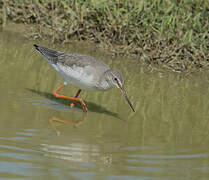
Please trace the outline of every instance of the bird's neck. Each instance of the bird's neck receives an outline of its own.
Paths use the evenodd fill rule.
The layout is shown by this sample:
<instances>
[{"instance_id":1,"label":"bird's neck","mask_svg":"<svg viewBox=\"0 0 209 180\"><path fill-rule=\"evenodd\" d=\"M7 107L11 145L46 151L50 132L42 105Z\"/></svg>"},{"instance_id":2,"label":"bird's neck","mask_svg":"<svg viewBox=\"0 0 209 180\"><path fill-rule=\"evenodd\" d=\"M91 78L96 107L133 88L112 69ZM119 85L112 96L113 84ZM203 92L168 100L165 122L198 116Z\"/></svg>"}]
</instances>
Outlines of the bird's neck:
<instances>
[{"instance_id":1,"label":"bird's neck","mask_svg":"<svg viewBox=\"0 0 209 180\"><path fill-rule=\"evenodd\" d=\"M99 84L98 89L103 90L107 90L113 86L109 83L105 73L104 73L103 77L102 75L99 81Z\"/></svg>"}]
</instances>

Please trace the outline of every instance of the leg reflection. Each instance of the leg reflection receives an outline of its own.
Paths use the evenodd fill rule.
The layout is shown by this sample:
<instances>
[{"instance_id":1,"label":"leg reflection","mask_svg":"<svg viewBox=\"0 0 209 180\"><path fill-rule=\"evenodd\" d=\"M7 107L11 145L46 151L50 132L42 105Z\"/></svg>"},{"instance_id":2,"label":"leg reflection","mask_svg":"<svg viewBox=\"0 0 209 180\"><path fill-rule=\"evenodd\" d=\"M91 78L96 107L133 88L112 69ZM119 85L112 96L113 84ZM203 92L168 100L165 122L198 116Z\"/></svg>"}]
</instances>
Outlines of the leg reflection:
<instances>
[{"instance_id":1,"label":"leg reflection","mask_svg":"<svg viewBox=\"0 0 209 180\"><path fill-rule=\"evenodd\" d=\"M81 119L82 120L80 120L77 122L75 122L67 120L63 120L59 118L52 116L54 117L49 118L49 121L52 127L55 131L57 134L58 135L60 135L60 131L58 131L56 125L54 121L61 122L61 123L73 125L74 127L78 127L81 123L82 124L85 119L86 119L87 115L88 114L84 114Z\"/></svg>"}]
</instances>

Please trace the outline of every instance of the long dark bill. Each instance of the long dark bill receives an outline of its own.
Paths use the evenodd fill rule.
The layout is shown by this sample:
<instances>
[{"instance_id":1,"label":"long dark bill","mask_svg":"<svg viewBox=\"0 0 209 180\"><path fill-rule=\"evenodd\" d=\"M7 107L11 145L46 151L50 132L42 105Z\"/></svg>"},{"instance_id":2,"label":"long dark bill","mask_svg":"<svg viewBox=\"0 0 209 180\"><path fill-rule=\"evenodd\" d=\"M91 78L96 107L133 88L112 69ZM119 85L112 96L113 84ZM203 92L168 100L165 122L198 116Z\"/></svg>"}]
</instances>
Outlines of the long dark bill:
<instances>
[{"instance_id":1,"label":"long dark bill","mask_svg":"<svg viewBox=\"0 0 209 180\"><path fill-rule=\"evenodd\" d=\"M123 94L125 97L125 98L133 111L134 113L135 111L134 109L133 106L128 98L127 94L126 93L126 92L123 87L120 87L119 89Z\"/></svg>"}]
</instances>

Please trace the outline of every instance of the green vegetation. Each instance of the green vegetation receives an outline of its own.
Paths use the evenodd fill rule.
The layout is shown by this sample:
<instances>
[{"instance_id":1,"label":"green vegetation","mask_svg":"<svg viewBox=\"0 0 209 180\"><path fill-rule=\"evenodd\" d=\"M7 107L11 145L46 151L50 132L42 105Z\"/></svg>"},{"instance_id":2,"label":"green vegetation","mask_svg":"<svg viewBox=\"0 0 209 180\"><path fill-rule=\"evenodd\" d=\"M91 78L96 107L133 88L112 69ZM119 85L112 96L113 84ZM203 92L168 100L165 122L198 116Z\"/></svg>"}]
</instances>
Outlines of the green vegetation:
<instances>
[{"instance_id":1,"label":"green vegetation","mask_svg":"<svg viewBox=\"0 0 209 180\"><path fill-rule=\"evenodd\" d=\"M205 0L117 0L113 1L107 0L3 0L0 4L0 23L5 25L7 20L19 23L35 24L33 32L29 32L33 38L48 38L55 42L69 43L72 39L85 40L89 40L96 43L100 43L102 48L116 55L138 55L141 61L145 62L152 67L156 65L180 72L190 72L209 65L209 1Z\"/></svg>"}]
</instances>

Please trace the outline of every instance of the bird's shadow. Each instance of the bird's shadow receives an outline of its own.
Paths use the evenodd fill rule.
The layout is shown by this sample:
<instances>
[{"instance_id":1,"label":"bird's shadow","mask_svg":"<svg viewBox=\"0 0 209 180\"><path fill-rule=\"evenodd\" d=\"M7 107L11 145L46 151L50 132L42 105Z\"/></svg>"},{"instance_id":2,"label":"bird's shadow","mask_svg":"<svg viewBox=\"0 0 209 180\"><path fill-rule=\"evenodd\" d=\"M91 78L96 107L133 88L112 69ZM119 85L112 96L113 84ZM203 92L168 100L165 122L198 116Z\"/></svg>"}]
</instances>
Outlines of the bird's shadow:
<instances>
[{"instance_id":1,"label":"bird's shadow","mask_svg":"<svg viewBox=\"0 0 209 180\"><path fill-rule=\"evenodd\" d=\"M53 102L54 102L68 106L70 108L69 104L74 101L72 101L68 99L64 99L56 98L53 94L46 92L44 92L28 88L25 89L33 93L35 93L52 101ZM104 114L115 117L119 119L120 119L117 113L110 111L103 107L92 102L86 101L86 103L88 106L88 110L91 112L103 113ZM79 103L75 103L75 107L82 110L82 108Z\"/></svg>"}]
</instances>

